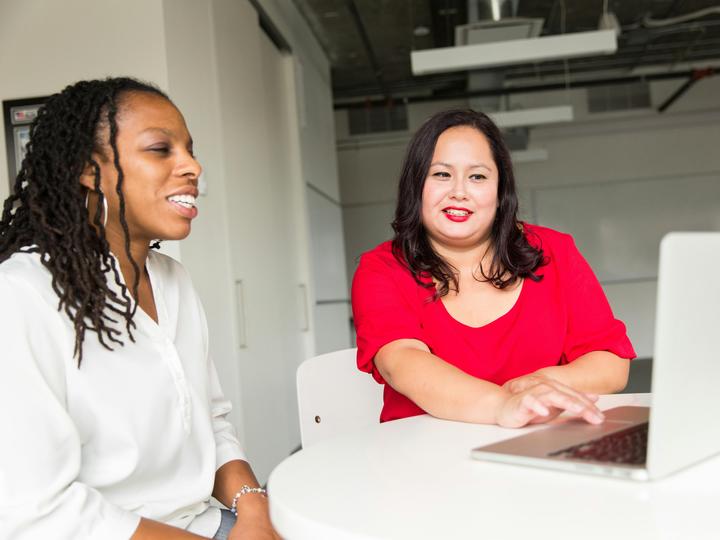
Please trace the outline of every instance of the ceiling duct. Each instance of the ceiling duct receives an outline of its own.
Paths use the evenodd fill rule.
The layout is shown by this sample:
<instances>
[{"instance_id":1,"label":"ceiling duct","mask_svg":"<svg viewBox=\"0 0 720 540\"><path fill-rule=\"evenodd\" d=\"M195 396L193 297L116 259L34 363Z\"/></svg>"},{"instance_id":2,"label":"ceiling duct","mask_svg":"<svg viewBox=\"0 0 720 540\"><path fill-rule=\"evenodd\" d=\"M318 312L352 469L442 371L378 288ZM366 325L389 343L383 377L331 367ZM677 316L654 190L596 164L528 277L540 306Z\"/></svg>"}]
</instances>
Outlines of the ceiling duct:
<instances>
[{"instance_id":1,"label":"ceiling duct","mask_svg":"<svg viewBox=\"0 0 720 540\"><path fill-rule=\"evenodd\" d=\"M541 33L544 19L517 18L517 0L467 0L468 24L455 27L455 46L473 45L537 37ZM467 91L503 88L504 74L500 71L475 70L468 72ZM469 98L469 106L474 109L488 113L503 111L501 95ZM506 133L508 142L513 149L523 149L527 147L528 137L528 129L516 128L512 134Z\"/></svg>"},{"instance_id":2,"label":"ceiling duct","mask_svg":"<svg viewBox=\"0 0 720 540\"><path fill-rule=\"evenodd\" d=\"M455 30L455 45L472 45L538 37L545 21L541 18L522 18L516 17L517 9L517 0L468 0L468 24L457 26Z\"/></svg>"},{"instance_id":3,"label":"ceiling duct","mask_svg":"<svg viewBox=\"0 0 720 540\"><path fill-rule=\"evenodd\" d=\"M491 20L498 21L503 18L514 17L517 11L517 0L468 0L468 21Z\"/></svg>"},{"instance_id":4,"label":"ceiling duct","mask_svg":"<svg viewBox=\"0 0 720 540\"><path fill-rule=\"evenodd\" d=\"M469 20L468 24L457 29L455 46L411 51L411 67L413 75L425 75L448 72L495 68L501 66L615 53L617 49L617 27L607 9L603 12L599 30L565 33L557 35L539 36L543 23L542 19L520 19L514 16L515 11L509 7L517 4L512 0L468 0L468 11L471 17L492 16L487 19ZM511 17L503 17L503 13L512 13Z\"/></svg>"}]
</instances>

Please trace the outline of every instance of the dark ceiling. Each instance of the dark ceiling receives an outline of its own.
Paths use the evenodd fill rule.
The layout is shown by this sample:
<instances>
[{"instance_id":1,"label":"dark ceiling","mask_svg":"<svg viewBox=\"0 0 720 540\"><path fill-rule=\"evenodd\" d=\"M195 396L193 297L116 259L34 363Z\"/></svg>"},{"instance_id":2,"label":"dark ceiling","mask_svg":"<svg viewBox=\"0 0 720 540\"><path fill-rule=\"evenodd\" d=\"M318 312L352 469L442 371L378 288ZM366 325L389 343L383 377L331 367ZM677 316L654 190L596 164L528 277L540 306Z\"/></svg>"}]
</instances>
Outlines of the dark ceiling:
<instances>
[{"instance_id":1,"label":"dark ceiling","mask_svg":"<svg viewBox=\"0 0 720 540\"><path fill-rule=\"evenodd\" d=\"M330 59L335 106L363 98L455 95L467 89L467 71L424 76L412 76L409 53L413 50L453 46L456 26L468 23L468 0L294 0ZM567 82L583 80L592 82L621 77L642 66L657 66L657 74L687 63L720 62L720 2L712 0L498 0L506 10L516 8L510 16L544 19L541 36L598 29L598 21L605 8L616 16L622 29L618 42L618 52L610 55L509 66L497 69L505 84L514 80L537 85L561 78ZM469 0L479 3L480 20L490 0Z\"/></svg>"}]
</instances>

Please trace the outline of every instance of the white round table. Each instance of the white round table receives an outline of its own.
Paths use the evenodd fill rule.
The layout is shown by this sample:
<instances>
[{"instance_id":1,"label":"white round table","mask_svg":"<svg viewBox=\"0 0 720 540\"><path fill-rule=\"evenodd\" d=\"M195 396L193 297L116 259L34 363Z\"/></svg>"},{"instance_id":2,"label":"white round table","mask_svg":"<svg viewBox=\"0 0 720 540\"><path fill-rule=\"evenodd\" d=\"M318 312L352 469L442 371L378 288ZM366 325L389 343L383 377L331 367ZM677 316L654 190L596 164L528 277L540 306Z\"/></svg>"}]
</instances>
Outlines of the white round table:
<instances>
[{"instance_id":1,"label":"white round table","mask_svg":"<svg viewBox=\"0 0 720 540\"><path fill-rule=\"evenodd\" d=\"M657 482L637 482L471 460L470 449L519 434L519 430L439 420L426 415L362 428L354 433L322 441L289 457L272 472L268 484L271 518L279 533L288 540L400 539L437 540L480 538L484 540L505 539L618 539L647 540L653 539L712 540L720 539L720 460L718 456ZM600 405L603 409L626 404L649 405L650 394L601 396ZM539 426L524 429L543 429Z\"/></svg>"}]
</instances>

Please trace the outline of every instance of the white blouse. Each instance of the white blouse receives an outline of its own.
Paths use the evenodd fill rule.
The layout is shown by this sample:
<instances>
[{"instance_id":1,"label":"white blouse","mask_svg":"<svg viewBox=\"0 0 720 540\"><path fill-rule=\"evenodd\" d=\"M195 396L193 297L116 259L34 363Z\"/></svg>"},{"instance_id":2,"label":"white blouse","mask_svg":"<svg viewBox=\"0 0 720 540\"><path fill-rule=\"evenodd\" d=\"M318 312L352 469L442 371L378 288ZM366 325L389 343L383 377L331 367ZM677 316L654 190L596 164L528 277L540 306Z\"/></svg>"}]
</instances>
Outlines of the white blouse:
<instances>
[{"instance_id":1,"label":"white blouse","mask_svg":"<svg viewBox=\"0 0 720 540\"><path fill-rule=\"evenodd\" d=\"M43 267L38 254L15 254L0 266L0 539L129 539L142 516L193 530L192 521L205 521L216 470L227 461L246 458L232 426L225 418L232 407L222 394L214 364L208 355L208 334L204 312L186 270L173 259L151 251L147 263L158 316L158 325L138 307L135 318L134 343L123 334L124 347L113 345L114 352L103 348L94 332L86 332L82 366L78 369L73 353L75 333L68 317L58 310L58 297L51 287L51 274Z\"/></svg>"}]
</instances>

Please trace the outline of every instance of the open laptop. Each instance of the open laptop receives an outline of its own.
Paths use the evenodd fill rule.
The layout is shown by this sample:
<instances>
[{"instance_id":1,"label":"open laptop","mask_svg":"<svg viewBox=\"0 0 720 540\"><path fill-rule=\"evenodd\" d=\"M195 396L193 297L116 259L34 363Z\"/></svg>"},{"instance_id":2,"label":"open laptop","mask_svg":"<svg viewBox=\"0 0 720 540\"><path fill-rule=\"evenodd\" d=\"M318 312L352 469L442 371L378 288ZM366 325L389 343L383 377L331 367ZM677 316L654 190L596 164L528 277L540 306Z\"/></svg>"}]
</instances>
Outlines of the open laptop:
<instances>
[{"instance_id":1,"label":"open laptop","mask_svg":"<svg viewBox=\"0 0 720 540\"><path fill-rule=\"evenodd\" d=\"M660 248L652 385L652 407L620 407L604 411L607 420L601 425L591 425L576 419L569 419L536 431L472 450L471 456L477 459L644 480L662 477L720 452L720 353L720 232L672 232L663 238Z\"/></svg>"}]
</instances>

